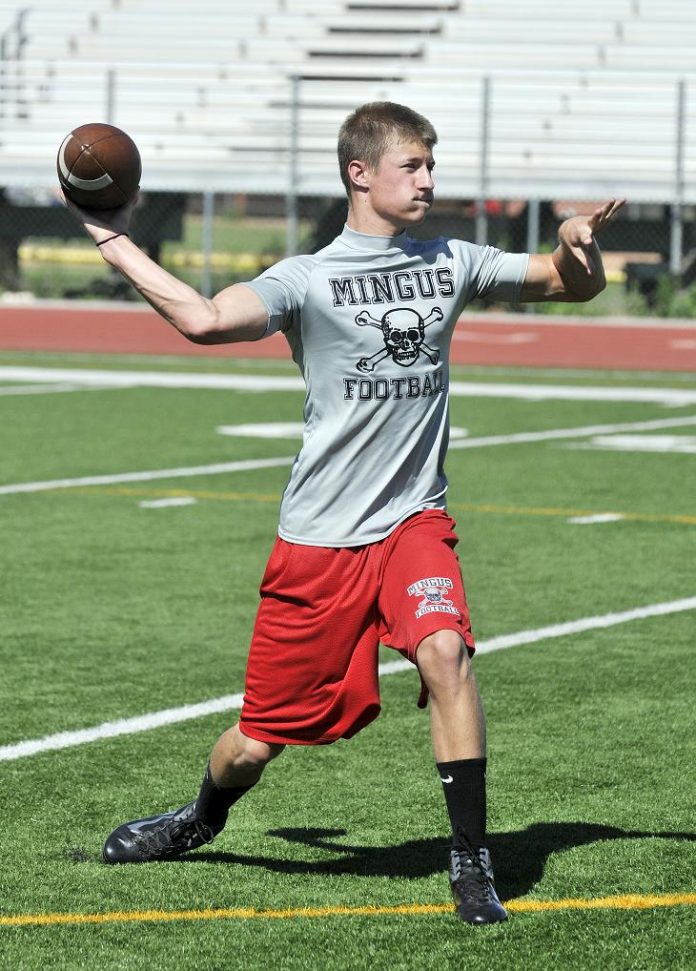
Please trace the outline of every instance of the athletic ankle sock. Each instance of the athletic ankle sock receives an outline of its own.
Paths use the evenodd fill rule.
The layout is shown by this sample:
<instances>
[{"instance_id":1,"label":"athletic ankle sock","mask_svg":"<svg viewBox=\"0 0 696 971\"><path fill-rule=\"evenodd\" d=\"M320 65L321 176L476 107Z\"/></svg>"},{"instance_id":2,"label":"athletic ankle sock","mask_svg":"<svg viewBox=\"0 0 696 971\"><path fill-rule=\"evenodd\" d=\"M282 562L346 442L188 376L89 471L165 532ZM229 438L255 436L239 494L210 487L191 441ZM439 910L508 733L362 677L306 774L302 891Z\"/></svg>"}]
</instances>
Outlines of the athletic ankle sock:
<instances>
[{"instance_id":1,"label":"athletic ankle sock","mask_svg":"<svg viewBox=\"0 0 696 971\"><path fill-rule=\"evenodd\" d=\"M486 758L477 758L438 763L437 766L443 786L448 813L452 827L454 844L465 841L476 847L485 845L486 833Z\"/></svg>"},{"instance_id":2,"label":"athletic ankle sock","mask_svg":"<svg viewBox=\"0 0 696 971\"><path fill-rule=\"evenodd\" d=\"M209 764L206 771L196 803L198 813L203 822L219 831L223 828L226 822L229 810L252 786L227 788L216 785L212 778Z\"/></svg>"}]
</instances>

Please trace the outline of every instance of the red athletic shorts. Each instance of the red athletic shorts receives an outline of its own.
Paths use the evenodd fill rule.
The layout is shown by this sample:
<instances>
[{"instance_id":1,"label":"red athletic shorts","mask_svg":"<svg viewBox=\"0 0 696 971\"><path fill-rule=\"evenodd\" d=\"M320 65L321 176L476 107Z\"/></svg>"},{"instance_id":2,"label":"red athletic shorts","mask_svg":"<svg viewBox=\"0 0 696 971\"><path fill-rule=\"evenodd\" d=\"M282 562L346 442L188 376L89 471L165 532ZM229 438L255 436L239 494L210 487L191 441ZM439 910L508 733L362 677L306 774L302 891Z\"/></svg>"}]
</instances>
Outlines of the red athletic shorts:
<instances>
[{"instance_id":1,"label":"red athletic shorts","mask_svg":"<svg viewBox=\"0 0 696 971\"><path fill-rule=\"evenodd\" d=\"M427 636L442 628L458 631L471 653L475 648L458 558L454 550L457 540L454 521L442 510L430 509L411 516L382 541L360 547L330 548L291 544L277 537L261 586L261 599L249 654L240 729L246 736L270 743L319 744L353 736L379 714L378 642L396 649L415 663L417 646Z\"/></svg>"}]
</instances>

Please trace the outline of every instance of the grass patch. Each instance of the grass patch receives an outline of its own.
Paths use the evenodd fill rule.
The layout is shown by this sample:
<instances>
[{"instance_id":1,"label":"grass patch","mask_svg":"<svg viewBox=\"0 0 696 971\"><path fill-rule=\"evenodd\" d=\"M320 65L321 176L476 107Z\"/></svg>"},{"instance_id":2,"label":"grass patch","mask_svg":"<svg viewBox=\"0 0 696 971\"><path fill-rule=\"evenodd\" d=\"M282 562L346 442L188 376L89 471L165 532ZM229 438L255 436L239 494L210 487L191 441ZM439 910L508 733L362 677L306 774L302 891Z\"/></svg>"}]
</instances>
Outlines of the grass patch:
<instances>
[{"instance_id":1,"label":"grass patch","mask_svg":"<svg viewBox=\"0 0 696 971\"><path fill-rule=\"evenodd\" d=\"M109 868L99 862L100 846L113 825L190 801L197 790L211 744L236 716L231 712L2 763L4 847L1 915L120 911L434 906L433 913L331 914L307 917L0 928L5 966L24 969L315 968L494 968L623 971L690 968L694 906L514 913L505 926L474 930L438 908L447 903L447 820L429 746L428 715L416 708L418 677L412 670L382 680L382 717L347 744L288 750L234 810L229 826L214 844L174 864ZM277 504L288 470L282 468L216 476L2 497L3 574L0 746L241 691L259 578L276 529ZM691 785L694 727L693 613L687 611L479 656L475 663L490 723L489 830L500 894L520 902L691 893L695 856ZM668 513L694 514L691 455L569 449L562 440L449 453L450 500L462 537L459 549L478 639L694 595L692 571L696 526L660 521ZM218 437L217 424L298 419L303 395L133 388L2 398L4 483L291 454L296 442ZM480 435L661 418L665 410L646 404L477 398L452 400L452 422ZM575 508L656 516L596 526L572 526L559 510ZM190 490L195 506L141 509L140 499ZM3 355L2 360L101 366L100 357ZM140 360L134 367L184 369L177 361ZM186 360L185 368L219 370L219 361ZM225 361L224 370L259 368Z\"/></svg>"}]
</instances>

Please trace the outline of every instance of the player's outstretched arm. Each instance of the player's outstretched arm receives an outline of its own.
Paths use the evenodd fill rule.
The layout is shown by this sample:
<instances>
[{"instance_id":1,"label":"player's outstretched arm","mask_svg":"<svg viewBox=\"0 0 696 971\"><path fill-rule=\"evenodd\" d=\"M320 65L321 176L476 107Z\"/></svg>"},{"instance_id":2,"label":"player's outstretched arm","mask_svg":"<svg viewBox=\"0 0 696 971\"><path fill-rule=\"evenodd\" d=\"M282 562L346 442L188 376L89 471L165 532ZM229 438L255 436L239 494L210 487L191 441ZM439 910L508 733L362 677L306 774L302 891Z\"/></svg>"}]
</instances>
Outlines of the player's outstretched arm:
<instances>
[{"instance_id":1,"label":"player's outstretched arm","mask_svg":"<svg viewBox=\"0 0 696 971\"><path fill-rule=\"evenodd\" d=\"M542 302L546 301L581 302L590 300L605 288L606 282L601 254L595 237L623 206L625 201L612 199L601 206L590 216L576 216L565 220L559 228L559 244L552 254L532 254L521 293L521 301Z\"/></svg>"},{"instance_id":2,"label":"player's outstretched arm","mask_svg":"<svg viewBox=\"0 0 696 971\"><path fill-rule=\"evenodd\" d=\"M205 298L194 289L171 274L152 260L130 240L127 234L135 202L108 214L82 209L64 197L65 205L71 210L98 247L104 259L124 276L160 315L191 341L201 344L212 344L254 340L261 337L266 329L268 318L266 307L255 292L242 284L237 284L223 290L212 298Z\"/></svg>"}]
</instances>

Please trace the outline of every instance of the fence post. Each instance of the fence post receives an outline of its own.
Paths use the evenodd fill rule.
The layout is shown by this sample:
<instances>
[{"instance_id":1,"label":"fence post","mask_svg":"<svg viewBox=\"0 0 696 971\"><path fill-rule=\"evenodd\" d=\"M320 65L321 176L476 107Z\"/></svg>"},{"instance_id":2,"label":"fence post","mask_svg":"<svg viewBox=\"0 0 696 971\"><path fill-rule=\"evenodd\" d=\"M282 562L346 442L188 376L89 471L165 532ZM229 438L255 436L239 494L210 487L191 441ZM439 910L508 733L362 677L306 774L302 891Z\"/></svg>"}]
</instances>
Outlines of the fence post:
<instances>
[{"instance_id":1,"label":"fence post","mask_svg":"<svg viewBox=\"0 0 696 971\"><path fill-rule=\"evenodd\" d=\"M7 97L5 78L5 64L7 57L7 33L0 37L0 121L4 120L5 112L5 104Z\"/></svg>"},{"instance_id":2,"label":"fence post","mask_svg":"<svg viewBox=\"0 0 696 971\"><path fill-rule=\"evenodd\" d=\"M116 98L116 85L117 71L112 67L107 70L106 79L105 104L105 119L108 124L115 124Z\"/></svg>"},{"instance_id":3,"label":"fence post","mask_svg":"<svg viewBox=\"0 0 696 971\"><path fill-rule=\"evenodd\" d=\"M488 232L486 207L489 167L489 144L490 96L491 80L489 76L485 76L482 80L482 99L481 103L480 136L479 195L476 210L476 244L481 245L487 244Z\"/></svg>"},{"instance_id":4,"label":"fence post","mask_svg":"<svg viewBox=\"0 0 696 971\"><path fill-rule=\"evenodd\" d=\"M537 199L529 199L527 209L527 240L526 245L527 251L529 254L538 252L539 247L540 225L540 201Z\"/></svg>"},{"instance_id":5,"label":"fence post","mask_svg":"<svg viewBox=\"0 0 696 971\"><path fill-rule=\"evenodd\" d=\"M299 165L299 109L300 77L294 74L291 78L290 128L288 148L289 152L288 169L288 185L286 197L286 256L291 256L296 254L298 247L298 221L299 198L298 189L299 181L298 177Z\"/></svg>"},{"instance_id":6,"label":"fence post","mask_svg":"<svg viewBox=\"0 0 696 971\"><path fill-rule=\"evenodd\" d=\"M214 235L214 219L215 193L209 190L203 192L202 209L202 259L201 292L204 297L212 297L212 258Z\"/></svg>"},{"instance_id":7,"label":"fence post","mask_svg":"<svg viewBox=\"0 0 696 971\"><path fill-rule=\"evenodd\" d=\"M671 206L670 221L670 272L676 276L680 275L682 267L683 253L683 215L684 193L684 157L686 106L686 83L684 79L677 81L676 92L675 168L674 200Z\"/></svg>"}]
</instances>

